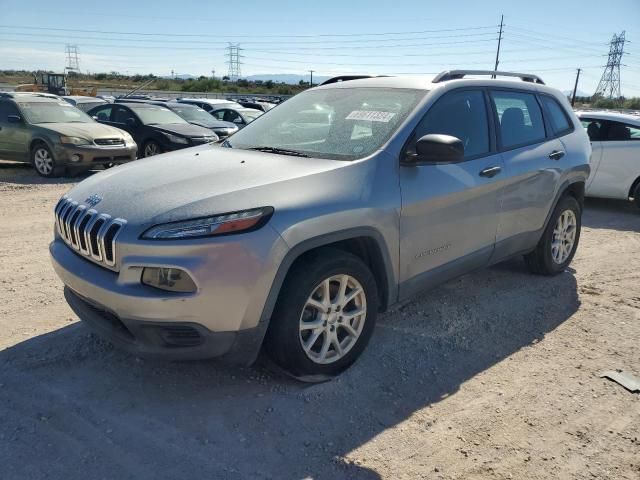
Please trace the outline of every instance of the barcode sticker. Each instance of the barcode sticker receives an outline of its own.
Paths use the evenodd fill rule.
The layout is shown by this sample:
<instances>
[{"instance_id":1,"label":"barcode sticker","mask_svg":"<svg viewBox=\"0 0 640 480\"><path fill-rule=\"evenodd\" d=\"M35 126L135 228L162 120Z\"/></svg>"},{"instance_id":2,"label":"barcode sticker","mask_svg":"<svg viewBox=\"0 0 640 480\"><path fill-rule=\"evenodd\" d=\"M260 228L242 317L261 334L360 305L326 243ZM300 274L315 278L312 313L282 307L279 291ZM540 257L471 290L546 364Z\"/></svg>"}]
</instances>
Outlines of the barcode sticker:
<instances>
[{"instance_id":1,"label":"barcode sticker","mask_svg":"<svg viewBox=\"0 0 640 480\"><path fill-rule=\"evenodd\" d=\"M345 118L348 120L364 120L371 121L388 123L396 114L391 112L375 111L353 111Z\"/></svg>"}]
</instances>

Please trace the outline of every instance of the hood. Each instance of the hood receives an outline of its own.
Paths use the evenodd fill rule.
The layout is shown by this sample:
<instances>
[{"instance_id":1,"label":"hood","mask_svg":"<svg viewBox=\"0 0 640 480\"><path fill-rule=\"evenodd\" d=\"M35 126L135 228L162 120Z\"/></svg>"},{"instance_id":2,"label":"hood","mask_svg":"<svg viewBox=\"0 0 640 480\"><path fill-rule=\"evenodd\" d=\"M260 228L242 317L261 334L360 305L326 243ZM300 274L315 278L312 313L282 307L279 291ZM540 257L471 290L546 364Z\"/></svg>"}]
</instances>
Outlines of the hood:
<instances>
[{"instance_id":1,"label":"hood","mask_svg":"<svg viewBox=\"0 0 640 480\"><path fill-rule=\"evenodd\" d=\"M344 196L358 196L367 182L362 176L372 162L350 162L335 160L304 158L204 145L139 160L93 175L76 186L67 195L80 203L94 194L103 199L95 207L99 212L126 219L130 224L145 228L153 224L218 214L271 205L274 209L307 207L327 199L340 202Z\"/></svg>"},{"instance_id":2,"label":"hood","mask_svg":"<svg viewBox=\"0 0 640 480\"><path fill-rule=\"evenodd\" d=\"M38 127L43 129L52 131L64 136L75 136L85 138L92 140L96 138L114 137L121 138L124 132L118 128L96 122L89 123L57 123L37 124Z\"/></svg>"},{"instance_id":3,"label":"hood","mask_svg":"<svg viewBox=\"0 0 640 480\"><path fill-rule=\"evenodd\" d=\"M177 123L175 124L166 124L150 125L149 127L153 128L160 131L185 137L196 137L211 136L211 132L206 128L196 125L189 123Z\"/></svg>"},{"instance_id":4,"label":"hood","mask_svg":"<svg viewBox=\"0 0 640 480\"><path fill-rule=\"evenodd\" d=\"M193 120L189 123L196 125L213 130L226 128L234 130L237 130L237 126L233 123L229 122L215 120L207 121L201 121Z\"/></svg>"}]
</instances>

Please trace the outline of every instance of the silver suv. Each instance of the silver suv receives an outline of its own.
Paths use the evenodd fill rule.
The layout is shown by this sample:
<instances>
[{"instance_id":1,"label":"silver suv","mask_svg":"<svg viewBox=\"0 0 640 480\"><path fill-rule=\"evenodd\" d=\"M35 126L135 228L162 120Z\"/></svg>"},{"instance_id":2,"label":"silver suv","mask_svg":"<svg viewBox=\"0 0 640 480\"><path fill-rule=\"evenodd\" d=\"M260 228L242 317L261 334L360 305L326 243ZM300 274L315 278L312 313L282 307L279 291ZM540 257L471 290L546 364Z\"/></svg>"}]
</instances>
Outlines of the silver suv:
<instances>
[{"instance_id":1,"label":"silver suv","mask_svg":"<svg viewBox=\"0 0 640 480\"><path fill-rule=\"evenodd\" d=\"M268 112L218 146L205 145L157 156L91 176L68 192L55 207L55 240L49 245L54 267L65 285L65 297L78 316L106 338L134 353L185 359L220 356L250 364L263 346L274 361L295 376L332 376L350 366L363 351L372 334L378 313L418 292L475 269L523 254L532 272L549 275L561 273L572 260L579 241L585 181L589 174L590 144L586 134L561 92L545 86L537 76L495 72L449 71L433 79L384 77L335 82L303 92ZM522 77L518 80L465 78L471 74Z\"/></svg>"}]
</instances>

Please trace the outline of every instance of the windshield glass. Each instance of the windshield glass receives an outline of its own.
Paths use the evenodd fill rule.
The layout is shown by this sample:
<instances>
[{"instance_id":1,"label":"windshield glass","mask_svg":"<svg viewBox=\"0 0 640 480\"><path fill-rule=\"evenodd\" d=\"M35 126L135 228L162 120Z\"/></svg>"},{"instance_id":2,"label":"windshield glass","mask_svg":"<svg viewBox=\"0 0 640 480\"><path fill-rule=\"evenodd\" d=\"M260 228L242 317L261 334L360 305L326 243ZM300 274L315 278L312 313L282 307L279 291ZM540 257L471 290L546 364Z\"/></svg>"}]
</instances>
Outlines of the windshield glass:
<instances>
[{"instance_id":1,"label":"windshield glass","mask_svg":"<svg viewBox=\"0 0 640 480\"><path fill-rule=\"evenodd\" d=\"M166 124L189 123L175 113L163 107L157 106L149 106L151 107L137 108L132 108L144 125L157 124Z\"/></svg>"},{"instance_id":2,"label":"windshield glass","mask_svg":"<svg viewBox=\"0 0 640 480\"><path fill-rule=\"evenodd\" d=\"M188 105L182 104L178 106L172 106L170 109L184 119L190 122L196 122L200 123L204 125L211 126L215 124L214 118L204 110L198 107Z\"/></svg>"},{"instance_id":3,"label":"windshield glass","mask_svg":"<svg viewBox=\"0 0 640 480\"><path fill-rule=\"evenodd\" d=\"M92 123L94 120L84 113L75 107L67 103L58 103L54 102L48 103L32 102L34 103L19 103L20 107L27 121L32 124L53 123Z\"/></svg>"},{"instance_id":4,"label":"windshield glass","mask_svg":"<svg viewBox=\"0 0 640 480\"><path fill-rule=\"evenodd\" d=\"M269 148L295 150L316 158L351 160L367 156L382 146L427 92L422 90L382 88L334 88L307 91L288 100L259 118L235 134L225 145L235 148L247 149L256 148Z\"/></svg>"},{"instance_id":5,"label":"windshield glass","mask_svg":"<svg viewBox=\"0 0 640 480\"><path fill-rule=\"evenodd\" d=\"M257 110L241 110L241 112L247 120L249 122L253 121L254 120L263 114L264 112Z\"/></svg>"}]
</instances>

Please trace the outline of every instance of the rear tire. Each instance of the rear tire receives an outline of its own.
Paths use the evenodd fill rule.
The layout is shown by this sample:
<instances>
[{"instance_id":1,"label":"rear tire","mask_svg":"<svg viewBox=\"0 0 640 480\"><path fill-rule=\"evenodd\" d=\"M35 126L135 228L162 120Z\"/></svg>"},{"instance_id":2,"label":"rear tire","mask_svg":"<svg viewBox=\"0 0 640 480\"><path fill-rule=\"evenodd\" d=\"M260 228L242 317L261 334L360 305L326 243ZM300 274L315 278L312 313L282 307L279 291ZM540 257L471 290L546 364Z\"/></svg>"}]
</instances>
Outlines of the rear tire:
<instances>
[{"instance_id":1,"label":"rear tire","mask_svg":"<svg viewBox=\"0 0 640 480\"><path fill-rule=\"evenodd\" d=\"M144 144L143 151L143 157L145 158L157 155L163 153L162 147L155 141L149 140Z\"/></svg>"},{"instance_id":2,"label":"rear tire","mask_svg":"<svg viewBox=\"0 0 640 480\"><path fill-rule=\"evenodd\" d=\"M555 208L548 224L535 250L524 257L527 265L532 273L547 275L555 275L563 272L572 261L578 246L581 229L581 216L582 210L577 200L569 194L562 197Z\"/></svg>"},{"instance_id":3,"label":"rear tire","mask_svg":"<svg viewBox=\"0 0 640 480\"><path fill-rule=\"evenodd\" d=\"M56 162L51 151L47 145L43 143L38 143L32 148L31 155L31 163L38 174L46 178L52 178L60 176L64 173L64 168L56 165Z\"/></svg>"},{"instance_id":4,"label":"rear tire","mask_svg":"<svg viewBox=\"0 0 640 480\"><path fill-rule=\"evenodd\" d=\"M373 332L379 305L376 282L369 268L356 256L341 250L326 248L320 250L307 259L294 266L285 280L273 313L265 341L266 351L273 361L294 376L306 380L321 380L337 375L352 365L364 350Z\"/></svg>"}]
</instances>

